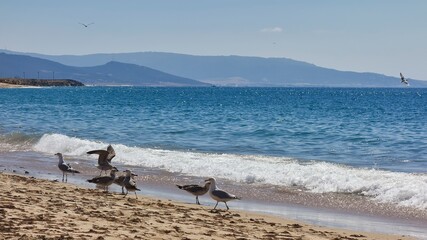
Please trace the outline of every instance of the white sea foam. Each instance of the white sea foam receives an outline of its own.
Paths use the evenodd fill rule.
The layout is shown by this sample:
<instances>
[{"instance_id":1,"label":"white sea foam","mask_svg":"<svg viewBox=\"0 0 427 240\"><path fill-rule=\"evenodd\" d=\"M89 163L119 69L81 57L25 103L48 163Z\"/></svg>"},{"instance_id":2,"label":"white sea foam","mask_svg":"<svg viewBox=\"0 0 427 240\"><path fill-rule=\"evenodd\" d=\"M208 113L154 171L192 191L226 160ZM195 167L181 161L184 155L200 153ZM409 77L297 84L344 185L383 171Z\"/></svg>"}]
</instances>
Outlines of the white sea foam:
<instances>
[{"instance_id":1,"label":"white sea foam","mask_svg":"<svg viewBox=\"0 0 427 240\"><path fill-rule=\"evenodd\" d=\"M303 162L288 158L252 155L218 154L166 150L147 148L131 147L119 144L113 144L116 151L115 162L131 165L155 168L196 176L208 177L213 176L250 184L262 183L283 186L297 186L308 191L321 193L328 192L339 192L363 194L382 202L394 203L404 206L410 206L425 210L427 206L427 175L384 171L380 170L355 168L331 163L314 161L310 162ZM79 156L83 159L92 159L96 156L87 156L86 151L94 149L105 148L108 143L91 141L58 134L45 134L34 146L34 150L49 153L61 152L67 155Z\"/></svg>"}]
</instances>

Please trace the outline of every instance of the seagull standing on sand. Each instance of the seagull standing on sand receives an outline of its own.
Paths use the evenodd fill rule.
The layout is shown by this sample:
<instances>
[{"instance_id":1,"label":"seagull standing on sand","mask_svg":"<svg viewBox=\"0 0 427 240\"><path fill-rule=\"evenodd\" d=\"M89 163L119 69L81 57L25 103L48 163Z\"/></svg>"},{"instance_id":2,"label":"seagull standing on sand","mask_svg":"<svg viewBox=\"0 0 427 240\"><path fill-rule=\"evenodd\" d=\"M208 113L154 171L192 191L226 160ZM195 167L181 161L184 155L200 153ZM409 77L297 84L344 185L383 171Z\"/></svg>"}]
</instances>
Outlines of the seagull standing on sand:
<instances>
[{"instance_id":1,"label":"seagull standing on sand","mask_svg":"<svg viewBox=\"0 0 427 240\"><path fill-rule=\"evenodd\" d=\"M71 165L66 163L63 159L62 153L57 153L53 155L55 155L58 156L59 160L58 167L63 173L62 183L63 181L64 183L64 174L65 176L65 182L67 182L67 174L70 173L80 173L80 172L72 168Z\"/></svg>"},{"instance_id":2,"label":"seagull standing on sand","mask_svg":"<svg viewBox=\"0 0 427 240\"><path fill-rule=\"evenodd\" d=\"M409 80L405 78L402 73L400 73L401 81L401 83L403 83L407 85L408 86L409 85L408 81Z\"/></svg>"},{"instance_id":3,"label":"seagull standing on sand","mask_svg":"<svg viewBox=\"0 0 427 240\"><path fill-rule=\"evenodd\" d=\"M121 175L121 176L115 178L114 183L122 187L122 192L123 196L125 194L124 189L125 188L124 181L126 176L125 175ZM133 177L138 175L133 173L132 171L131 173L131 180L135 181L134 180Z\"/></svg>"},{"instance_id":4,"label":"seagull standing on sand","mask_svg":"<svg viewBox=\"0 0 427 240\"><path fill-rule=\"evenodd\" d=\"M220 189L216 186L216 182L215 178L210 178L204 181L206 182L210 182L209 193L212 198L218 202L216 204L214 208L215 210L219 202L224 202L227 208L228 211L229 209L229 208L226 202L228 201L237 199L240 200L240 198L234 195Z\"/></svg>"},{"instance_id":5,"label":"seagull standing on sand","mask_svg":"<svg viewBox=\"0 0 427 240\"><path fill-rule=\"evenodd\" d=\"M97 154L99 155L98 160L98 164L97 168L101 170L99 177L100 175L101 177L102 171L105 171L106 174L108 169L109 170L113 169L113 166L111 165L111 161L115 156L115 152L112 146L110 144L107 148L107 150L96 150L88 151L87 154Z\"/></svg>"},{"instance_id":6,"label":"seagull standing on sand","mask_svg":"<svg viewBox=\"0 0 427 240\"><path fill-rule=\"evenodd\" d=\"M98 176L91 179L87 180L88 182L97 184L98 185L103 187L106 192L108 192L108 187L114 182L115 176L115 174L118 170L114 166L110 173L110 176Z\"/></svg>"},{"instance_id":7,"label":"seagull standing on sand","mask_svg":"<svg viewBox=\"0 0 427 240\"><path fill-rule=\"evenodd\" d=\"M196 204L200 205L200 203L198 197L207 193L211 184L212 183L208 181L207 183L206 181L204 186L200 186L195 184L187 185L176 185L178 188L186 191L196 196Z\"/></svg>"},{"instance_id":8,"label":"seagull standing on sand","mask_svg":"<svg viewBox=\"0 0 427 240\"><path fill-rule=\"evenodd\" d=\"M125 198L129 191L133 191L135 193L136 199L137 197L136 191L140 191L141 190L137 188L136 183L133 179L131 179L132 172L129 170L125 170L126 174L125 178L123 182L124 185L126 189L126 194L124 196Z\"/></svg>"}]
</instances>

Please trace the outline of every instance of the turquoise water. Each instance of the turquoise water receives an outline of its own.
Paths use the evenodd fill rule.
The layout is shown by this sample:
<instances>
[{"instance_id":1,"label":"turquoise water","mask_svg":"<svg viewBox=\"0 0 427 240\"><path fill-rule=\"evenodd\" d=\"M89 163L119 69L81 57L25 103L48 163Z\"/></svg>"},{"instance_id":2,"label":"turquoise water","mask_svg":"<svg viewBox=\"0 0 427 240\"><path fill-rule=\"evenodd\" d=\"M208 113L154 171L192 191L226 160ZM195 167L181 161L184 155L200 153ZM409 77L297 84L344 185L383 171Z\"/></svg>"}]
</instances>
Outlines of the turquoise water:
<instances>
[{"instance_id":1,"label":"turquoise water","mask_svg":"<svg viewBox=\"0 0 427 240\"><path fill-rule=\"evenodd\" d=\"M139 165L199 176L214 175L241 182L296 186L316 192L339 192L362 193L382 201L427 208L427 89L400 88L392 89L290 88L155 88L132 87L67 87L51 88L0 89L0 151L30 150L50 153L59 152L87 159L85 152L95 147L104 147L108 144L114 144L119 156L114 161L134 165ZM401 189L395 196L390 189Z\"/></svg>"}]
</instances>

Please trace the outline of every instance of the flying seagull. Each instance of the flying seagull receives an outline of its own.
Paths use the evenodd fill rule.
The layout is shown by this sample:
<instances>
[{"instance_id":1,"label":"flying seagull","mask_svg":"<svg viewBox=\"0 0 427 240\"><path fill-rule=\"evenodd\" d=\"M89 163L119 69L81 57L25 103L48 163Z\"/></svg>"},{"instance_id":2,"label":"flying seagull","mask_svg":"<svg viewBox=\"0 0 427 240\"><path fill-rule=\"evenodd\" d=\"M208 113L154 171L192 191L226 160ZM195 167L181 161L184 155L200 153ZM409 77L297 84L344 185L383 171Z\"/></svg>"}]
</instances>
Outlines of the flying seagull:
<instances>
[{"instance_id":1,"label":"flying seagull","mask_svg":"<svg viewBox=\"0 0 427 240\"><path fill-rule=\"evenodd\" d=\"M211 184L209 189L209 193L212 198L218 202L216 204L214 208L215 210L219 202L224 202L227 208L228 211L229 209L229 208L226 202L228 201L237 199L240 200L240 198L234 195L220 189L216 186L216 182L215 178L210 178L204 181L206 182L210 182Z\"/></svg>"},{"instance_id":2,"label":"flying seagull","mask_svg":"<svg viewBox=\"0 0 427 240\"><path fill-rule=\"evenodd\" d=\"M209 187L211 183L209 182L210 181L206 182L204 186L200 186L195 184L187 185L176 185L178 188L186 191L196 196L196 204L200 205L200 203L198 197L207 193L209 189Z\"/></svg>"},{"instance_id":3,"label":"flying seagull","mask_svg":"<svg viewBox=\"0 0 427 240\"><path fill-rule=\"evenodd\" d=\"M100 149L102 150L96 150L88 151L87 154L97 154L99 155L98 160L98 164L97 168L101 170L100 175L102 174L102 170L103 171L107 172L107 170L110 170L114 167L111 165L111 161L115 156L115 152L112 146L110 145L109 145L106 150Z\"/></svg>"},{"instance_id":4,"label":"flying seagull","mask_svg":"<svg viewBox=\"0 0 427 240\"><path fill-rule=\"evenodd\" d=\"M57 153L53 155L55 155L58 156L59 160L58 167L63 173L62 183L63 181L64 183L64 175L65 177L65 182L67 182L67 174L70 173L80 173L80 172L72 168L71 165L66 163L63 159L62 153Z\"/></svg>"},{"instance_id":5,"label":"flying seagull","mask_svg":"<svg viewBox=\"0 0 427 240\"><path fill-rule=\"evenodd\" d=\"M401 83L403 83L407 85L408 86L409 85L408 80L408 79L404 77L402 73L400 73L401 81Z\"/></svg>"},{"instance_id":6,"label":"flying seagull","mask_svg":"<svg viewBox=\"0 0 427 240\"><path fill-rule=\"evenodd\" d=\"M78 22L80 23L78 24L80 24L87 28L89 26L95 23L92 23L94 22L86 24Z\"/></svg>"}]
</instances>

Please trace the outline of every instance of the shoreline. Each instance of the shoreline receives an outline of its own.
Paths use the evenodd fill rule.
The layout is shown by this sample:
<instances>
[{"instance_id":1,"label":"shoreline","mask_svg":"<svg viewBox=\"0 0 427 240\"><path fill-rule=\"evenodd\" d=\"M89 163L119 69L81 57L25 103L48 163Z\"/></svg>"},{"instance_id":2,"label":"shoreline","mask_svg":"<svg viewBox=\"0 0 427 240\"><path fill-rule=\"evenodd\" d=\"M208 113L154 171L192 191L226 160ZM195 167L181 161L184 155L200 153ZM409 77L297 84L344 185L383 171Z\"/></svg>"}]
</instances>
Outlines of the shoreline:
<instances>
[{"instance_id":1,"label":"shoreline","mask_svg":"<svg viewBox=\"0 0 427 240\"><path fill-rule=\"evenodd\" d=\"M408 236L371 233L338 229L326 228L268 215L232 209L228 211L221 210L212 210L211 206L201 206L158 198L154 198L139 194L137 200L132 193L125 197L118 193L104 193L96 189L90 189L72 184L7 173L0 173L1 190L0 215L1 228L0 235L6 238L19 239L53 238L62 237L68 239L110 239L123 238L146 239L251 239L371 239L414 239Z\"/></svg>"},{"instance_id":2,"label":"shoreline","mask_svg":"<svg viewBox=\"0 0 427 240\"><path fill-rule=\"evenodd\" d=\"M426 233L422 226L426 222L425 211L420 210L421 216L408 215L404 208L401 215L383 215L387 209L380 209L370 213L365 211L373 206L367 205L357 213L357 209L367 201L354 200L354 196L342 196L344 199L332 199L337 196L325 196L314 198L321 195L299 195L298 192L287 191L284 195L292 199L272 199L263 195L274 194L278 196L284 196L283 191L274 191L257 186L245 186L221 180L220 187L237 195L245 194L242 201L234 201L229 203L231 211L243 211L258 214L262 214L304 223L324 226L335 229L350 229L354 231L388 234L410 235L417 237L422 236ZM203 179L150 169L132 166L117 165L120 170L129 168L138 173L137 181L141 191L138 196L144 197L168 199L174 202L185 203L196 206L194 196L176 188L175 184L201 183ZM41 178L50 181L61 180L61 174L57 167L57 157L29 151L31 152L16 152L2 153L3 157L0 161L0 171L23 174L27 170L29 177ZM99 170L94 167L96 160L69 159L66 155L66 160L83 173L75 176L69 176L69 183L87 189L95 189L94 185L84 181L99 174ZM353 204L359 202L352 208L348 209L332 208L331 206L313 205L316 200L334 203L342 201L346 204ZM199 199L204 207L213 208L215 202L206 194ZM121 193L121 189L115 185L111 188L116 194ZM266 198L254 198L250 196L261 196ZM307 202L301 204L301 199ZM299 201L292 202L293 198ZM225 207L220 203L220 208ZM258 191L262 188L266 191Z\"/></svg>"},{"instance_id":3,"label":"shoreline","mask_svg":"<svg viewBox=\"0 0 427 240\"><path fill-rule=\"evenodd\" d=\"M14 84L4 83L0 82L0 89L3 88L25 88L30 87L32 86L27 86Z\"/></svg>"}]
</instances>

